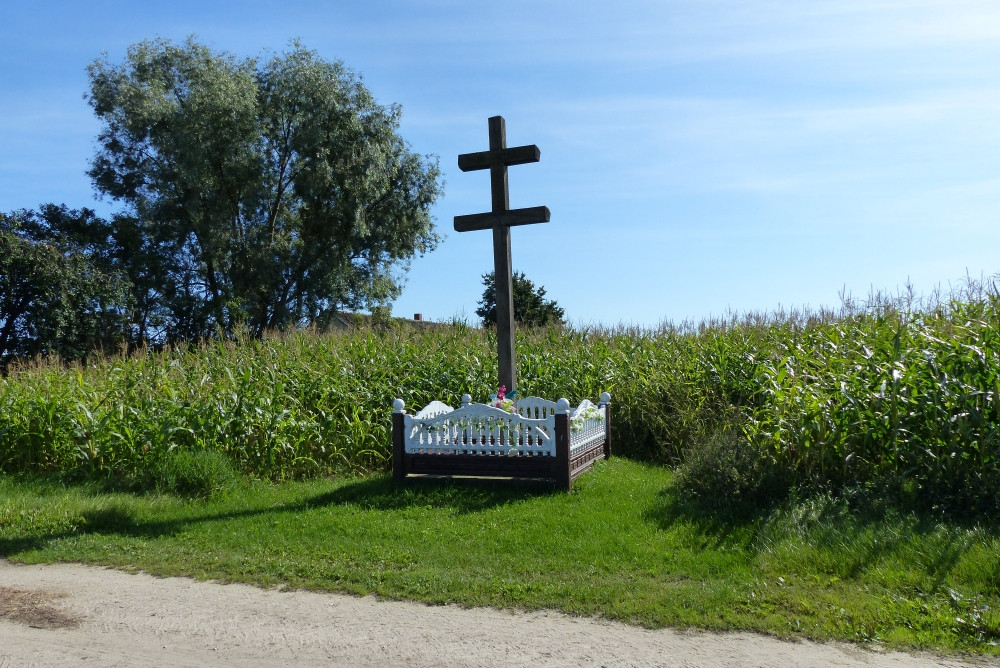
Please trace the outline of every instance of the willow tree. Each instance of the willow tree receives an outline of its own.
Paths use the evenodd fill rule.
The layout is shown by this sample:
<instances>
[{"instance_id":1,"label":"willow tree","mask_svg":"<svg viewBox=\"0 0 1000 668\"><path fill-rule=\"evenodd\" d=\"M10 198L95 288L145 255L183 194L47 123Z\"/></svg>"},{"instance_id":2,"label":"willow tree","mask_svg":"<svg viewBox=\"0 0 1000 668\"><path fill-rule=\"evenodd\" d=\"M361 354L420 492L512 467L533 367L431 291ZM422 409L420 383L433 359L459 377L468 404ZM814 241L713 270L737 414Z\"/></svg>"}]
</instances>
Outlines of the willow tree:
<instances>
[{"instance_id":1,"label":"willow tree","mask_svg":"<svg viewBox=\"0 0 1000 668\"><path fill-rule=\"evenodd\" d=\"M103 126L89 174L100 192L126 204L132 238L145 255L146 289L154 295L168 339L197 337L246 325L253 334L302 322L322 322L337 310L370 308L388 303L399 294L402 273L411 257L432 250L439 240L429 210L441 192L437 158L415 155L398 133L401 110L398 105L380 106L358 77L338 61L327 61L295 42L288 51L262 61L218 53L190 38L181 46L161 39L132 45L123 64L113 64L105 56L90 65L90 103Z\"/></svg>"}]
</instances>

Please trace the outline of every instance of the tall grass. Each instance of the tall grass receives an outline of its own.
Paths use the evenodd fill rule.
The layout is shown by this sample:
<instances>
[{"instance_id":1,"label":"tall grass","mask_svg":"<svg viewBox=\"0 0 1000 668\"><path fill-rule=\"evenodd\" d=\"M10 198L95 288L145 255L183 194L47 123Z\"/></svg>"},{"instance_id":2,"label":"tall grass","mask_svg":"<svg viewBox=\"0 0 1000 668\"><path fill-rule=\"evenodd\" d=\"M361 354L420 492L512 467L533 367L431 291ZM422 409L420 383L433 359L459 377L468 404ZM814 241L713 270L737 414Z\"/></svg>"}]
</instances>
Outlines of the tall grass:
<instances>
[{"instance_id":1,"label":"tall grass","mask_svg":"<svg viewBox=\"0 0 1000 668\"><path fill-rule=\"evenodd\" d=\"M578 400L608 391L613 395L613 441L618 454L664 464L681 464L681 481L692 494L723 499L780 497L798 486L853 490L876 496L888 492L914 503L952 512L982 514L1000 510L1000 399L1000 300L994 287L970 285L964 294L922 302L876 297L861 305L847 301L839 312L754 314L677 327L667 324L654 331L628 328L556 329L519 333L518 358L521 393ZM389 410L395 396L415 409L436 398L456 405L465 391L481 401L495 390L495 340L490 332L458 324L424 330L402 326L327 334L299 332L107 359L84 368L36 362L15 368L0 383L0 469L7 471L55 470L142 487L175 450L221 452L245 473L274 480L383 469L389 466Z\"/></svg>"}]
</instances>

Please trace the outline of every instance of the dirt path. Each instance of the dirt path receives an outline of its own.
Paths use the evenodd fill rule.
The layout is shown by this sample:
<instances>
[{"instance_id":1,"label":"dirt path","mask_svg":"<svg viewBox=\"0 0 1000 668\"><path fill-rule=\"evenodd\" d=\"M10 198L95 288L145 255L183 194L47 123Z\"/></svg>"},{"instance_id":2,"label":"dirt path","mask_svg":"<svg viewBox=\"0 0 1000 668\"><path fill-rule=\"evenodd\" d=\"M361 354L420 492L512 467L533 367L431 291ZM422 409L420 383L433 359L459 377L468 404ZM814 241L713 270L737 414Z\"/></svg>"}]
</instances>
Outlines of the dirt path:
<instances>
[{"instance_id":1,"label":"dirt path","mask_svg":"<svg viewBox=\"0 0 1000 668\"><path fill-rule=\"evenodd\" d=\"M650 631L610 622L569 617L558 613L513 613L484 609L466 609L296 591L261 590L247 585L203 583L184 578L159 578L79 565L20 566L0 560L0 668L35 665L156 666L280 665L311 666L921 666L967 666L971 664L924 655L869 652L849 645L788 642L746 633L720 635L662 630Z\"/></svg>"}]
</instances>

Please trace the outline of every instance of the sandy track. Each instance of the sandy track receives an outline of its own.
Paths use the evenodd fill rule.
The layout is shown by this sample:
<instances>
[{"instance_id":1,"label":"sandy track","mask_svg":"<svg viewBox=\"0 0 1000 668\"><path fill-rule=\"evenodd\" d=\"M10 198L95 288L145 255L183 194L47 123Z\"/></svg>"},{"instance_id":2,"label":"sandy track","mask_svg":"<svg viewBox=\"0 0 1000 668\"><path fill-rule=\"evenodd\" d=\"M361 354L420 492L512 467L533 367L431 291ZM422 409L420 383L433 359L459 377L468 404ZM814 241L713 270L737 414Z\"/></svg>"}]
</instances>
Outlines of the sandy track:
<instances>
[{"instance_id":1,"label":"sandy track","mask_svg":"<svg viewBox=\"0 0 1000 668\"><path fill-rule=\"evenodd\" d=\"M957 666L975 665L926 655L869 652L849 645L787 642L752 634L717 634L680 632L668 629L651 631L599 620L575 618L552 612L520 613L399 602L297 591L264 590L245 585L205 583L185 578L159 578L73 564L24 567L0 560L0 668L35 665L166 666L270 665L321 666Z\"/></svg>"}]
</instances>

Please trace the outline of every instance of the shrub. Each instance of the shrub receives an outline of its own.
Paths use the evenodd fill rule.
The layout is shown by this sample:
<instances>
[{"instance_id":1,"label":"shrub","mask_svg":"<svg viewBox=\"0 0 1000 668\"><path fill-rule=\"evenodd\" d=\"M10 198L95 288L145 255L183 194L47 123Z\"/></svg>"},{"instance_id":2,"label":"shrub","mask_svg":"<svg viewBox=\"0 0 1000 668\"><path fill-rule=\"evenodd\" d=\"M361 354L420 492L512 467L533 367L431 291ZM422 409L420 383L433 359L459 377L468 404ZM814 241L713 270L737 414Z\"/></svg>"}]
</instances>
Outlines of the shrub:
<instances>
[{"instance_id":1,"label":"shrub","mask_svg":"<svg viewBox=\"0 0 1000 668\"><path fill-rule=\"evenodd\" d=\"M673 482L679 497L692 506L705 512L744 517L769 509L787 498L792 488L792 480L787 469L780 466L774 457L756 448L735 429L714 432L714 434L692 446L684 461L678 468Z\"/></svg>"}]
</instances>

